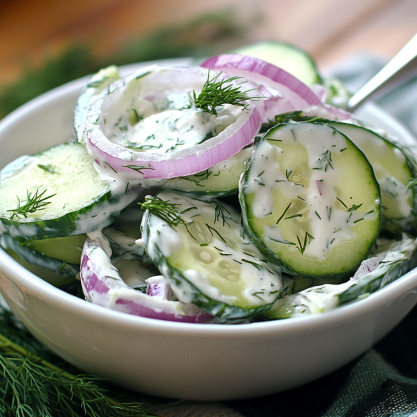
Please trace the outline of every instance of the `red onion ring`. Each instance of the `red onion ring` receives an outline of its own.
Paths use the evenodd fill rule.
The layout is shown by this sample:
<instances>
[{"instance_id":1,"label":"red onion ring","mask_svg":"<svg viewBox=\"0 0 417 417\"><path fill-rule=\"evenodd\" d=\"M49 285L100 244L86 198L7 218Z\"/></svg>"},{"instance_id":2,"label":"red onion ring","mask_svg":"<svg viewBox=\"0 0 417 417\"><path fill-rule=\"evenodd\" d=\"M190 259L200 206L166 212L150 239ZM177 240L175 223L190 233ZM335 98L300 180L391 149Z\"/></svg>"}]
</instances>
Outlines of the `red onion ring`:
<instances>
[{"instance_id":1,"label":"red onion ring","mask_svg":"<svg viewBox=\"0 0 417 417\"><path fill-rule=\"evenodd\" d=\"M252 143L262 124L263 112L263 101L249 103L247 109L243 110L234 122L216 136L192 147L164 154L153 152L137 152L110 141L103 132L104 121L101 115L102 108L108 95L104 94L90 106L85 129L87 150L92 158L104 169L111 169L127 180L133 180L145 178L171 178L195 174L226 160L237 153L244 147ZM164 69L174 73L175 80L186 79L194 74L201 73L202 69L198 67L173 67ZM119 89L123 88L131 80L137 77L136 73L123 80L119 80L111 86L112 94ZM140 69L140 74L149 71L154 71L156 66Z\"/></svg>"},{"instance_id":2,"label":"red onion ring","mask_svg":"<svg viewBox=\"0 0 417 417\"><path fill-rule=\"evenodd\" d=\"M321 116L326 111L329 117L338 120L344 120L351 119L352 115L345 111L323 103L317 96L312 89L291 74L276 66L256 58L242 55L232 54L225 54L209 58L201 64L202 67L226 72L231 75L241 76L254 83L260 84L260 90L267 98L265 102L265 113L263 122L266 123L270 120L274 120L274 116L280 114L295 111L310 109L317 109ZM270 87L283 95L281 97L273 94L267 94ZM317 90L321 96L323 91Z\"/></svg>"},{"instance_id":3,"label":"red onion ring","mask_svg":"<svg viewBox=\"0 0 417 417\"><path fill-rule=\"evenodd\" d=\"M116 268L112 267L111 260L102 247L99 240L93 240L87 237L84 245L81 259L80 274L83 291L87 299L93 303L118 311L138 316L162 320L170 321L194 323L202 323L207 322L212 319L212 316L204 312L192 304L184 304L177 301L169 301L159 297L154 297L147 295L135 290L123 282Z\"/></svg>"}]
</instances>

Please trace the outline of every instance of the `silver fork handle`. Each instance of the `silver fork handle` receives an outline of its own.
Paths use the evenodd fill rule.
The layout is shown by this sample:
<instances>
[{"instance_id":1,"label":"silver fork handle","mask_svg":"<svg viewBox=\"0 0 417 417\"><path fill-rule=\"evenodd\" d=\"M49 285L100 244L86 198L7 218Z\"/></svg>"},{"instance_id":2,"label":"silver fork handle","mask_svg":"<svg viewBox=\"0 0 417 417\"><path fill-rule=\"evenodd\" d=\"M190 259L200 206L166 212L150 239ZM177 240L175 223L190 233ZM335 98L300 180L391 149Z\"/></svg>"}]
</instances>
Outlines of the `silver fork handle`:
<instances>
[{"instance_id":1,"label":"silver fork handle","mask_svg":"<svg viewBox=\"0 0 417 417\"><path fill-rule=\"evenodd\" d=\"M349 100L347 104L348 111L353 111L359 107L363 103L382 89L387 89L392 88L401 83L406 81L414 75L417 75L417 33L400 51L388 64L384 67L369 81L354 94Z\"/></svg>"}]
</instances>

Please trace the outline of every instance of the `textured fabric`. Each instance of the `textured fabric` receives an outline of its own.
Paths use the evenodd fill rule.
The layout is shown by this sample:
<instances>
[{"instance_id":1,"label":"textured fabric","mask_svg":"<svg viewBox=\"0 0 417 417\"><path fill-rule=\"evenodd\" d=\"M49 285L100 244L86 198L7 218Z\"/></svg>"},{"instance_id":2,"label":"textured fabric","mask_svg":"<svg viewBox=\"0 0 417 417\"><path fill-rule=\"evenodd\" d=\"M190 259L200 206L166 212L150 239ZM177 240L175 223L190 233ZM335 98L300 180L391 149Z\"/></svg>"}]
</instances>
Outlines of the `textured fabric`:
<instances>
[{"instance_id":1,"label":"textured fabric","mask_svg":"<svg viewBox=\"0 0 417 417\"><path fill-rule=\"evenodd\" d=\"M395 329L371 350L353 362L327 376L301 387L285 392L260 398L222 403L209 403L181 402L174 404L153 402L150 408L166 417L330 417L417 417L417 306ZM404 123L417 135L417 77L400 88L386 94L376 102ZM362 85L376 73L384 62L381 58L359 55L352 58L333 69L332 74L338 77L354 91Z\"/></svg>"}]
</instances>

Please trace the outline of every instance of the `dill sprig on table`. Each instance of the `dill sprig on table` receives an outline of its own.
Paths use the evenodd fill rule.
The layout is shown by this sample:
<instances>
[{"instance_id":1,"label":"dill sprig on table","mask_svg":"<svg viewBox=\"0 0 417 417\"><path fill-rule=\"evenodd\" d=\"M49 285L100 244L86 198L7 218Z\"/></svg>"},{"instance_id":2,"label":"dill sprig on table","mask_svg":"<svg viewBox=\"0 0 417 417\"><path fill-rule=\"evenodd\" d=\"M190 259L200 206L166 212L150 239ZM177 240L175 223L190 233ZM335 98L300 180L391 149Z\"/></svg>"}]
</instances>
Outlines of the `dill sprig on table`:
<instances>
[{"instance_id":1,"label":"dill sprig on table","mask_svg":"<svg viewBox=\"0 0 417 417\"><path fill-rule=\"evenodd\" d=\"M69 368L68 364L52 355L46 348L32 337L14 317L11 313L0 306L0 415L6 417L52 417L56 416L71 417L85 416L94 417L133 417L155 415L145 411L140 403L124 403L109 396L107 390L101 385L102 379L89 375L74 375L54 364L62 362L64 367Z\"/></svg>"},{"instance_id":2,"label":"dill sprig on table","mask_svg":"<svg viewBox=\"0 0 417 417\"><path fill-rule=\"evenodd\" d=\"M208 73L207 80L203 86L201 93L197 96L194 89L190 98L191 103L194 107L199 108L208 113L217 116L217 108L225 104L240 106L246 109L248 105L247 101L251 99L262 98L260 97L249 97L247 93L254 90L253 89L242 91L241 86L245 81L241 82L239 86L234 86L233 82L243 77L234 76L227 79L218 79L222 73L220 73L210 79L210 70Z\"/></svg>"},{"instance_id":3,"label":"dill sprig on table","mask_svg":"<svg viewBox=\"0 0 417 417\"><path fill-rule=\"evenodd\" d=\"M37 189L33 196L31 192L27 191L27 196L26 203L22 205L22 202L17 195L18 203L18 207L15 209L6 210L12 213L10 220L14 220L18 216L22 216L27 219L27 213L33 213L37 211L45 209L45 206L49 205L51 202L46 200L51 198L57 194L53 194L48 196L43 197L47 190L45 189L43 192L39 193L39 189Z\"/></svg>"}]
</instances>

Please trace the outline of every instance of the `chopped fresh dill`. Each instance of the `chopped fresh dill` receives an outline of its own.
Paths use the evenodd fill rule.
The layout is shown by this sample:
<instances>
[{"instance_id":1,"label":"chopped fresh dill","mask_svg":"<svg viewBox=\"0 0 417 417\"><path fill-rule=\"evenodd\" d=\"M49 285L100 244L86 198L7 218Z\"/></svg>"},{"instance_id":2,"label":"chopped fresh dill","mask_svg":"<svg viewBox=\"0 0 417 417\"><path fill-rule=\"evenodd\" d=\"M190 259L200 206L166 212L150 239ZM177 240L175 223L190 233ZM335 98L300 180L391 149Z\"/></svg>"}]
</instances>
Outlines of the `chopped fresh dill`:
<instances>
[{"instance_id":1,"label":"chopped fresh dill","mask_svg":"<svg viewBox=\"0 0 417 417\"><path fill-rule=\"evenodd\" d=\"M350 208L349 208L346 210L350 212L355 211L361 207L362 205L362 203L358 205L353 204Z\"/></svg>"},{"instance_id":2,"label":"chopped fresh dill","mask_svg":"<svg viewBox=\"0 0 417 417\"><path fill-rule=\"evenodd\" d=\"M18 206L16 209L6 210L12 213L10 220L14 220L15 217L22 216L26 219L28 214L34 213L37 211L44 210L47 205L51 204L51 201L45 201L51 198L57 194L55 194L43 197L47 190L45 189L43 192L39 193L39 189L37 189L33 196L31 192L27 191L27 196L26 203L22 205L22 203L18 196L16 196L18 200Z\"/></svg>"},{"instance_id":3,"label":"chopped fresh dill","mask_svg":"<svg viewBox=\"0 0 417 417\"><path fill-rule=\"evenodd\" d=\"M143 175L144 175L142 171L145 170L154 170L154 168L149 164L145 165L126 165L122 166L133 170Z\"/></svg>"},{"instance_id":4,"label":"chopped fresh dill","mask_svg":"<svg viewBox=\"0 0 417 417\"><path fill-rule=\"evenodd\" d=\"M262 266L257 263L253 261L252 261L242 258L241 261L246 263L250 264L255 267L259 270L263 269L262 268Z\"/></svg>"},{"instance_id":5,"label":"chopped fresh dill","mask_svg":"<svg viewBox=\"0 0 417 417\"><path fill-rule=\"evenodd\" d=\"M332 220L331 219L332 211L332 207L326 206L328 218L328 221Z\"/></svg>"},{"instance_id":6,"label":"chopped fresh dill","mask_svg":"<svg viewBox=\"0 0 417 417\"><path fill-rule=\"evenodd\" d=\"M215 215L214 224L221 219L223 227L226 223L230 228L230 226L226 219L226 213L229 214L228 219L231 220L229 211L222 203L218 201L214 201L215 207Z\"/></svg>"},{"instance_id":7,"label":"chopped fresh dill","mask_svg":"<svg viewBox=\"0 0 417 417\"><path fill-rule=\"evenodd\" d=\"M117 174L117 172L108 162L104 162L107 166Z\"/></svg>"},{"instance_id":8,"label":"chopped fresh dill","mask_svg":"<svg viewBox=\"0 0 417 417\"><path fill-rule=\"evenodd\" d=\"M292 203L289 203L288 205L282 214L278 219L276 223L277 225L285 215L288 210L290 207Z\"/></svg>"},{"instance_id":9,"label":"chopped fresh dill","mask_svg":"<svg viewBox=\"0 0 417 417\"><path fill-rule=\"evenodd\" d=\"M324 165L324 167L322 166L318 169L324 169L325 173L327 171L327 167L330 166L330 168L334 169L332 163L333 163L332 158L331 152L332 151L328 150L327 151L320 155L319 159L318 157L318 161L321 165L325 164Z\"/></svg>"},{"instance_id":10,"label":"chopped fresh dill","mask_svg":"<svg viewBox=\"0 0 417 417\"><path fill-rule=\"evenodd\" d=\"M234 88L232 82L242 78L242 77L235 76L227 79L218 79L222 73L220 73L210 79L210 70L208 73L207 80L204 85L200 94L197 96L194 90L190 96L191 105L215 116L218 116L217 108L225 104L229 104L243 107L245 110L248 106L247 101L253 99L260 98L262 97L249 97L247 93L254 89L242 91L240 86ZM239 84L242 84L247 81L243 81Z\"/></svg>"},{"instance_id":11,"label":"chopped fresh dill","mask_svg":"<svg viewBox=\"0 0 417 417\"><path fill-rule=\"evenodd\" d=\"M284 218L284 220L295 218L300 217L302 217L302 214L297 214Z\"/></svg>"},{"instance_id":12,"label":"chopped fresh dill","mask_svg":"<svg viewBox=\"0 0 417 417\"><path fill-rule=\"evenodd\" d=\"M51 174L56 174L57 172L51 167L53 166L49 164L45 165L41 164L37 164L38 168L39 168Z\"/></svg>"},{"instance_id":13,"label":"chopped fresh dill","mask_svg":"<svg viewBox=\"0 0 417 417\"><path fill-rule=\"evenodd\" d=\"M206 187L206 185L205 184L201 184L202 181L207 181L210 176L210 175L214 173L208 169L206 169L206 170L189 176L185 176L179 177L178 178L192 182L198 187Z\"/></svg>"},{"instance_id":14,"label":"chopped fresh dill","mask_svg":"<svg viewBox=\"0 0 417 417\"><path fill-rule=\"evenodd\" d=\"M347 209L348 209L347 205L340 199L337 197L335 198Z\"/></svg>"},{"instance_id":15,"label":"chopped fresh dill","mask_svg":"<svg viewBox=\"0 0 417 417\"><path fill-rule=\"evenodd\" d=\"M307 232L306 231L305 237L303 243L300 240L299 236L297 234L296 236L299 246L297 246L297 249L301 252L299 253L303 254L305 250L307 245L314 237ZM308 243L307 240L307 239L309 239Z\"/></svg>"},{"instance_id":16,"label":"chopped fresh dill","mask_svg":"<svg viewBox=\"0 0 417 417\"><path fill-rule=\"evenodd\" d=\"M208 224L206 222L206 225L209 231L214 238L213 230L216 233L223 242L224 243L226 244L226 241L217 230Z\"/></svg>"}]
</instances>

